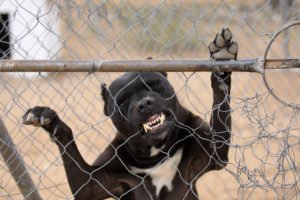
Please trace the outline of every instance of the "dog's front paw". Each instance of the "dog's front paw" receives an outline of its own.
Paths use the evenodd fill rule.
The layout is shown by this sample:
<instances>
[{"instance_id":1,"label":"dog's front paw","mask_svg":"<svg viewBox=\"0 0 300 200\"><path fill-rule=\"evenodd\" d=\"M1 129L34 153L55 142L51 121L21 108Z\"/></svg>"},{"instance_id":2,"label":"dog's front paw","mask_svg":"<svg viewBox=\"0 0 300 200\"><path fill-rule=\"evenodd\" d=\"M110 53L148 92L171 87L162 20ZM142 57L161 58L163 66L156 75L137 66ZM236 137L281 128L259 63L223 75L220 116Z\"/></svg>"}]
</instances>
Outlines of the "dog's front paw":
<instances>
[{"instance_id":1,"label":"dog's front paw","mask_svg":"<svg viewBox=\"0 0 300 200\"><path fill-rule=\"evenodd\" d=\"M27 111L23 116L22 119L22 123L26 125L32 125L38 127L44 127L50 125L53 121L53 119L57 118L57 113L53 110L47 107L41 107L37 106L28 110Z\"/></svg>"},{"instance_id":2,"label":"dog's front paw","mask_svg":"<svg viewBox=\"0 0 300 200\"><path fill-rule=\"evenodd\" d=\"M235 59L237 58L238 48L238 44L234 41L232 41L232 35L231 31L227 28L223 28L220 33L218 33L214 39L209 45L209 49L211 58L218 60L222 60Z\"/></svg>"}]
</instances>

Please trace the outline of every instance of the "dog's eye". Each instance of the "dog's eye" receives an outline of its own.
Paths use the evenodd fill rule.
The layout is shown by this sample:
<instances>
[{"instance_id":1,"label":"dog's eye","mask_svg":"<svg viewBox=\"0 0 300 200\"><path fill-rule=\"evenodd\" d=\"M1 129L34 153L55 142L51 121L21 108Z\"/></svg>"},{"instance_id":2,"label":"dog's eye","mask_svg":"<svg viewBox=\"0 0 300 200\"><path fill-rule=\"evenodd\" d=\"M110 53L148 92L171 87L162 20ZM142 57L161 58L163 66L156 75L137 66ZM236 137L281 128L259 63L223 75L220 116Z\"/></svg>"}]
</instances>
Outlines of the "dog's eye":
<instances>
[{"instance_id":1,"label":"dog's eye","mask_svg":"<svg viewBox=\"0 0 300 200\"><path fill-rule=\"evenodd\" d=\"M123 99L119 98L119 100L118 98L116 102L117 104L117 105L121 107L124 106L127 100L125 99Z\"/></svg>"},{"instance_id":2,"label":"dog's eye","mask_svg":"<svg viewBox=\"0 0 300 200\"><path fill-rule=\"evenodd\" d=\"M156 90L158 89L161 83L159 80L153 80L155 81L148 82L146 83L148 88L150 88L150 89L155 91Z\"/></svg>"},{"instance_id":3,"label":"dog's eye","mask_svg":"<svg viewBox=\"0 0 300 200\"><path fill-rule=\"evenodd\" d=\"M158 85L161 83L159 80L155 80L145 83L150 87Z\"/></svg>"}]
</instances>

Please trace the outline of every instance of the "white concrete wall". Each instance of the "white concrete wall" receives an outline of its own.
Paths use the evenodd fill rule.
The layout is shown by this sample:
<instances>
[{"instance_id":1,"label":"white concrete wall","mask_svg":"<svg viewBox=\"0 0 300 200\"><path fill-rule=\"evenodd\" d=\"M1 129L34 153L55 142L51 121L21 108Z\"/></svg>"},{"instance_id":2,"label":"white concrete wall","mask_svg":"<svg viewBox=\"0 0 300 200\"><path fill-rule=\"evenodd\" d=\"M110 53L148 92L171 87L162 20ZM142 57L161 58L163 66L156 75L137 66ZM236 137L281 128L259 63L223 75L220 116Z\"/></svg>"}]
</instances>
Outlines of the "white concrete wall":
<instances>
[{"instance_id":1,"label":"white concrete wall","mask_svg":"<svg viewBox=\"0 0 300 200\"><path fill-rule=\"evenodd\" d=\"M10 17L10 30L12 49L12 59L54 59L59 57L59 52L61 45L59 31L58 11L56 6L51 4L52 3L47 3L47 0L5 0L0 2L0 13L9 13Z\"/></svg>"}]
</instances>

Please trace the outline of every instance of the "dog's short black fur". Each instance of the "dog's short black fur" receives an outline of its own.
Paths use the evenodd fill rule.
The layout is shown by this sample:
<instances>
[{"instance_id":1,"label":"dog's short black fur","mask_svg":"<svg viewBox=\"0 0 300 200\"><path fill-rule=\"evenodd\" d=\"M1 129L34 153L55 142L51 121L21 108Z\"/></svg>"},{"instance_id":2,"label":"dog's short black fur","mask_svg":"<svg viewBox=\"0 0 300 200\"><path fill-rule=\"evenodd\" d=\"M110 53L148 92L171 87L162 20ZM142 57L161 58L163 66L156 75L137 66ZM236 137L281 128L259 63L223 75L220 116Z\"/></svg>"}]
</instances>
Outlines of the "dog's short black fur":
<instances>
[{"instance_id":1,"label":"dog's short black fur","mask_svg":"<svg viewBox=\"0 0 300 200\"><path fill-rule=\"evenodd\" d=\"M164 200L185 199L189 200L198 199L195 185L197 180L208 171L221 169L225 167L228 161L228 154L231 128L230 99L231 73L227 72L221 73L213 72L211 76L211 84L213 91L213 102L211 120L207 123L199 117L195 115L180 104L172 87L167 79L167 74L158 72L141 72L126 73L111 83L109 87L102 85L102 95L105 103L104 112L112 121L119 132L111 143L92 165L88 165L80 154L75 143L71 130L58 116L55 111L47 107L35 107L27 111L23 117L23 123L42 127L47 131L60 150L69 184L75 199L95 200L111 197L118 199L159 199ZM237 54L237 44L231 41L231 32L227 29L223 29L209 46L211 57L215 59L235 59Z\"/></svg>"}]
</instances>

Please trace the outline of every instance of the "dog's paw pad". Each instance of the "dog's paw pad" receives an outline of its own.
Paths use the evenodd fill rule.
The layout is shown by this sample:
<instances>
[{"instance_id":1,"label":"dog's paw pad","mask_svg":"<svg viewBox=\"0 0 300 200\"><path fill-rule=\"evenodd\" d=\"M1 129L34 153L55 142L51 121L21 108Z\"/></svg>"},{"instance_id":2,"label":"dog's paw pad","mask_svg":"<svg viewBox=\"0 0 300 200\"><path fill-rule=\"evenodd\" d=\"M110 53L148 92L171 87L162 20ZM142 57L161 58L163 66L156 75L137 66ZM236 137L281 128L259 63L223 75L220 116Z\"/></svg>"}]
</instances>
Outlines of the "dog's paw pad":
<instances>
[{"instance_id":1,"label":"dog's paw pad","mask_svg":"<svg viewBox=\"0 0 300 200\"><path fill-rule=\"evenodd\" d=\"M234 41L232 41L232 35L231 31L227 28L223 28L221 32L216 35L214 39L209 45L209 49L211 57L212 58L218 60L236 59L238 51L238 44Z\"/></svg>"},{"instance_id":2,"label":"dog's paw pad","mask_svg":"<svg viewBox=\"0 0 300 200\"><path fill-rule=\"evenodd\" d=\"M57 115L56 114L55 111L51 110L50 108L44 107L35 107L31 109L30 109L23 115L22 119L22 123L25 125L32 125L38 127L49 125L51 122L53 117Z\"/></svg>"}]
</instances>

